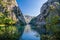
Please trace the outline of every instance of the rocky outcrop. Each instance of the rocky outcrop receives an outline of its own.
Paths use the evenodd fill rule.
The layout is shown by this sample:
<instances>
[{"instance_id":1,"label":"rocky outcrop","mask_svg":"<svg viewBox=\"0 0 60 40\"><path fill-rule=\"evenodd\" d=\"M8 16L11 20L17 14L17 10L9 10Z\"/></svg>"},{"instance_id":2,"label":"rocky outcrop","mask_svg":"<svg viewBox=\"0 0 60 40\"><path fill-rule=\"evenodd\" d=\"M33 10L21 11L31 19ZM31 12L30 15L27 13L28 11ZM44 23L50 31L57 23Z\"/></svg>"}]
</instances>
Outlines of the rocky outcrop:
<instances>
[{"instance_id":1,"label":"rocky outcrop","mask_svg":"<svg viewBox=\"0 0 60 40\"><path fill-rule=\"evenodd\" d=\"M38 26L36 28L39 33L46 33L46 27L44 26L48 23L46 21L48 20L46 20L47 18L50 23L51 21L52 16L54 19L54 16L58 16L56 17L60 16L60 0L48 0L46 3L45 2L41 8L40 14L36 17L31 20L30 24ZM59 22L58 20L58 24L60 24ZM55 18L54 20L56 20ZM59 18L59 20L60 20L60 19Z\"/></svg>"},{"instance_id":2,"label":"rocky outcrop","mask_svg":"<svg viewBox=\"0 0 60 40\"><path fill-rule=\"evenodd\" d=\"M20 9L18 8L20 7L15 6L14 8L13 6L13 11L15 14L17 21L17 23L23 25L24 24L25 25L26 24L25 19Z\"/></svg>"},{"instance_id":3,"label":"rocky outcrop","mask_svg":"<svg viewBox=\"0 0 60 40\"><path fill-rule=\"evenodd\" d=\"M25 20L28 25L29 23L30 22L33 17L34 19L34 16L24 15Z\"/></svg>"},{"instance_id":4,"label":"rocky outcrop","mask_svg":"<svg viewBox=\"0 0 60 40\"><path fill-rule=\"evenodd\" d=\"M41 8L41 12L40 10L41 13L35 18L31 20L30 24L37 25L45 25L46 23L46 17L47 17L51 14L49 13L53 13L53 15L58 15L59 14L57 10L59 10L60 6L59 2L60 4L60 0L48 0L46 3L45 2ZM52 10L53 10L53 9L57 11L51 12L49 11ZM51 8L52 9L50 9L50 8ZM56 9L54 9L54 8L55 8Z\"/></svg>"},{"instance_id":5,"label":"rocky outcrop","mask_svg":"<svg viewBox=\"0 0 60 40\"><path fill-rule=\"evenodd\" d=\"M21 11L18 6L16 2L16 0L2 0L1 3L2 5L0 5L0 9L1 7L0 11L3 12L8 11L9 14L8 15L9 18L12 19L18 23L15 23L20 25L21 24L26 24L26 23ZM3 9L2 7L3 6Z\"/></svg>"}]
</instances>

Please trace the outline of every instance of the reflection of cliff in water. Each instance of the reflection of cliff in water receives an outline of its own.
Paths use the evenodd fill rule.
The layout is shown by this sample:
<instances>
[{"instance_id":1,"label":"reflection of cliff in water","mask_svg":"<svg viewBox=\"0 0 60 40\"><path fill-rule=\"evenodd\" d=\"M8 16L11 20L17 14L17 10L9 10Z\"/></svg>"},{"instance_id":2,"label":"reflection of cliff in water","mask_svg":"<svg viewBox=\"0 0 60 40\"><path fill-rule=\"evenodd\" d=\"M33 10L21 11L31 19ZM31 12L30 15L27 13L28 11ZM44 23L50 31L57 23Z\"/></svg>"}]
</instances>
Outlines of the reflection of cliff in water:
<instances>
[{"instance_id":1,"label":"reflection of cliff in water","mask_svg":"<svg viewBox=\"0 0 60 40\"><path fill-rule=\"evenodd\" d=\"M21 35L21 40L40 40L40 36L36 31L32 30L30 25L26 25L22 36Z\"/></svg>"},{"instance_id":2,"label":"reflection of cliff in water","mask_svg":"<svg viewBox=\"0 0 60 40\"><path fill-rule=\"evenodd\" d=\"M24 31L25 32L30 32L31 30L31 29L30 25L26 25Z\"/></svg>"}]
</instances>

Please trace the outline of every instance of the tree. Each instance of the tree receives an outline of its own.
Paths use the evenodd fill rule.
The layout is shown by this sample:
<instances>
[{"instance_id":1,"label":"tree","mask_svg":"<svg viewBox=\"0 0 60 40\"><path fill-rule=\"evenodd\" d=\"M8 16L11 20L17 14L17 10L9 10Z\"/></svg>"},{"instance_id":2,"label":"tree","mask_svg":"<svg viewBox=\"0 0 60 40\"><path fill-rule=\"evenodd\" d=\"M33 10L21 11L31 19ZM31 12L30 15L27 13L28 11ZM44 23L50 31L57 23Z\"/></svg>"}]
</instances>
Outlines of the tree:
<instances>
[{"instance_id":1,"label":"tree","mask_svg":"<svg viewBox=\"0 0 60 40\"><path fill-rule=\"evenodd\" d=\"M0 40L18 40L18 38L20 34L18 31L17 27L13 25L15 24L17 24L15 23L17 22L12 19L8 17L8 13L9 15L10 13L7 8L6 5L7 7L7 2L5 2L2 0L0 0L0 9L1 7L0 11L1 9L0 14Z\"/></svg>"},{"instance_id":2,"label":"tree","mask_svg":"<svg viewBox=\"0 0 60 40\"><path fill-rule=\"evenodd\" d=\"M56 10L59 10L60 11L57 7L59 6L60 6L60 5L59 5L56 7L52 5L51 7L50 5L50 9L48 17L46 19L46 24L47 22L46 27L47 31L46 29L47 32L52 32L52 34L49 34L50 38L49 36L49 40L60 40L60 34L59 36L60 30L60 19L59 12Z\"/></svg>"}]
</instances>

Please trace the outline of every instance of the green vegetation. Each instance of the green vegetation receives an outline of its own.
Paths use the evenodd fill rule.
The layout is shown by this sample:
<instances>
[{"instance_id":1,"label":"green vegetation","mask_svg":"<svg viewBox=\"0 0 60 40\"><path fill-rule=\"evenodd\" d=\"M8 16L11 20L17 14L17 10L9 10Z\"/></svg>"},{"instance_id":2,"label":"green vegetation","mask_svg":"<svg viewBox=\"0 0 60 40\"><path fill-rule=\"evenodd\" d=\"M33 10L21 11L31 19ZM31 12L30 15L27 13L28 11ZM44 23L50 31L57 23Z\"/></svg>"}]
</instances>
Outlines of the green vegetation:
<instances>
[{"instance_id":1,"label":"green vegetation","mask_svg":"<svg viewBox=\"0 0 60 40\"><path fill-rule=\"evenodd\" d=\"M14 26L10 26L4 27L6 26L0 26L0 39L3 40L17 40L19 36L18 29Z\"/></svg>"},{"instance_id":2,"label":"green vegetation","mask_svg":"<svg viewBox=\"0 0 60 40\"><path fill-rule=\"evenodd\" d=\"M7 7L7 3L2 0L0 0L0 6L1 4L0 9L0 40L18 40L18 39L20 35L20 33L18 31L17 27L15 26L16 22L16 20L15 22L12 18L8 17L10 13L7 8L6 5Z\"/></svg>"},{"instance_id":3,"label":"green vegetation","mask_svg":"<svg viewBox=\"0 0 60 40\"><path fill-rule=\"evenodd\" d=\"M50 8L48 17L46 19L46 34L40 35L42 36L42 40L60 40L60 19L59 12L60 14L59 10L60 12L59 8L57 8L59 5L60 7L59 3L56 2L56 6L57 4L56 8L55 6L51 5ZM58 10L58 11L57 12L57 10Z\"/></svg>"}]
</instances>

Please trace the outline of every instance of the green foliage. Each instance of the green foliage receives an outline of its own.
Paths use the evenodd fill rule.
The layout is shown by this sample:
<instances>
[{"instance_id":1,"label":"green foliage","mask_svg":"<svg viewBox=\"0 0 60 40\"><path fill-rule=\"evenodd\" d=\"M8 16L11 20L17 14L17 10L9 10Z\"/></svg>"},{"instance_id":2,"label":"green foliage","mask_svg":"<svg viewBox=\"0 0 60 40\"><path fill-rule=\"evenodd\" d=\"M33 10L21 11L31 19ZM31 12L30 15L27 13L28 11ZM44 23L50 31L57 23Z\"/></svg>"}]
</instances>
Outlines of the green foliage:
<instances>
[{"instance_id":1,"label":"green foliage","mask_svg":"<svg viewBox=\"0 0 60 40\"><path fill-rule=\"evenodd\" d=\"M46 24L47 22L46 26L47 30L52 30L54 32L53 30L57 31L56 30L58 29L59 25L58 24L60 17L60 16L56 15L52 15L54 14L52 13L51 12L52 16L51 14L50 16L46 18Z\"/></svg>"},{"instance_id":2,"label":"green foliage","mask_svg":"<svg viewBox=\"0 0 60 40\"><path fill-rule=\"evenodd\" d=\"M50 5L50 10L54 10L56 8L52 5Z\"/></svg>"},{"instance_id":3,"label":"green foliage","mask_svg":"<svg viewBox=\"0 0 60 40\"><path fill-rule=\"evenodd\" d=\"M14 26L10 26L6 27L4 26L0 26L0 39L3 40L17 40L19 36L19 34L18 29Z\"/></svg>"},{"instance_id":4,"label":"green foliage","mask_svg":"<svg viewBox=\"0 0 60 40\"><path fill-rule=\"evenodd\" d=\"M55 11L52 11L52 12L50 11L50 13L49 16L46 18L46 32L52 32L53 34L49 34L47 37L48 40L59 40L60 39L59 37L60 37L60 35L58 35L60 33L60 23L59 22L60 22L59 18L60 19L60 16L59 15L57 15L58 13L56 13L54 14L55 11L57 11L55 10ZM50 36L50 37L49 36ZM49 37L49 38L48 37Z\"/></svg>"},{"instance_id":5,"label":"green foliage","mask_svg":"<svg viewBox=\"0 0 60 40\"><path fill-rule=\"evenodd\" d=\"M8 11L8 9L7 9L7 5L9 5L7 2L4 2L3 0L0 0L0 4L2 8L0 10L2 9L3 11L0 11L0 40L18 40L19 37L20 35L20 32L19 33L17 27L15 26L14 25L16 24L16 21L14 21L13 19L8 17L10 13L10 11ZM5 10L5 11L4 10ZM3 11L4 11L4 12Z\"/></svg>"}]
</instances>

